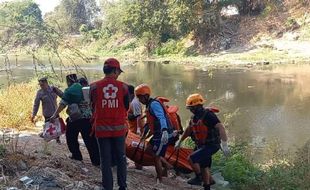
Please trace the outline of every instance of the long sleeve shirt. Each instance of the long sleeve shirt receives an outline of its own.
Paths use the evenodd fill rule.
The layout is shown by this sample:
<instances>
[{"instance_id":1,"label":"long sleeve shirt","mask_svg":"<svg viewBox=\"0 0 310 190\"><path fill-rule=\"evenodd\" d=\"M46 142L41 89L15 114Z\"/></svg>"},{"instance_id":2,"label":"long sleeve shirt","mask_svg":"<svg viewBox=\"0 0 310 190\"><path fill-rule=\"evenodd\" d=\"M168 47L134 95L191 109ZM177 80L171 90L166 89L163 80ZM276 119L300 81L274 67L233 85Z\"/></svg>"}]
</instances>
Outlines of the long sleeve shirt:
<instances>
[{"instance_id":1,"label":"long sleeve shirt","mask_svg":"<svg viewBox=\"0 0 310 190\"><path fill-rule=\"evenodd\" d=\"M155 116L159 121L160 123L161 130L166 129L168 128L167 123L167 119L165 115L164 111L161 105L158 101L152 101L150 105L148 106L150 106L150 110Z\"/></svg>"},{"instance_id":2,"label":"long sleeve shirt","mask_svg":"<svg viewBox=\"0 0 310 190\"><path fill-rule=\"evenodd\" d=\"M46 119L47 118L51 117L56 110L57 108L57 95L62 97L62 93L58 88L49 86L47 90L43 90L43 89L38 90L34 101L32 116L36 116L39 109L40 103L41 101L42 103L42 107L43 115ZM56 88L55 89L55 90L52 89Z\"/></svg>"}]
</instances>

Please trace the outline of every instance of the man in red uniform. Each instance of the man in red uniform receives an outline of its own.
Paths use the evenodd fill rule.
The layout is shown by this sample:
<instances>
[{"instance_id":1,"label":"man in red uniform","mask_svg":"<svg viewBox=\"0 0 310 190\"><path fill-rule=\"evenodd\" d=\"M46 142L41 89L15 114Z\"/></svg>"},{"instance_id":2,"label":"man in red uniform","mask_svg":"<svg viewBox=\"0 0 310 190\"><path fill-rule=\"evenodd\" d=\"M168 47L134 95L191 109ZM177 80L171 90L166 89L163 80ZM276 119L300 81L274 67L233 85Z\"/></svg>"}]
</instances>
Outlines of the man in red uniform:
<instances>
[{"instance_id":1,"label":"man in red uniform","mask_svg":"<svg viewBox=\"0 0 310 190\"><path fill-rule=\"evenodd\" d=\"M103 71L106 77L91 84L91 99L93 111L93 128L99 144L102 178L102 183L105 190L113 190L113 179L111 167L112 157L111 155L115 155L115 163L117 163L117 179L120 190L126 189L126 178L127 172L126 167L125 144L125 135L127 131L126 122L127 111L129 107L129 101L128 88L127 84L117 80L118 76L123 72L120 67L119 61L114 58L109 58L104 63Z\"/></svg>"}]
</instances>

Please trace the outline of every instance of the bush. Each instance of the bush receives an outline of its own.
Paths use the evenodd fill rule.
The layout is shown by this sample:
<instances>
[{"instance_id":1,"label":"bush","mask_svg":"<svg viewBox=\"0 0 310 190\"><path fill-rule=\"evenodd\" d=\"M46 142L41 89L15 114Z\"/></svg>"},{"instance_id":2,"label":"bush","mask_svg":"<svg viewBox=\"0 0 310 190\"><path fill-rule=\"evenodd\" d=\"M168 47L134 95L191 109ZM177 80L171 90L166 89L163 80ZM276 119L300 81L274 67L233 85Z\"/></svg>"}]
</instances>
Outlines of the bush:
<instances>
[{"instance_id":1,"label":"bush","mask_svg":"<svg viewBox=\"0 0 310 190\"><path fill-rule=\"evenodd\" d=\"M254 149L245 144L238 144L231 147L231 154L229 157L225 158L221 152L216 153L213 157L212 171L220 171L226 180L230 182L232 189L288 189L310 189L310 160L309 156L310 148L310 141L296 153L296 159L289 159L290 155L280 157L276 156L267 163L261 164L257 164L252 161L252 157L249 153Z\"/></svg>"},{"instance_id":2,"label":"bush","mask_svg":"<svg viewBox=\"0 0 310 190\"><path fill-rule=\"evenodd\" d=\"M160 56L165 55L179 54L183 54L186 50L183 43L170 39L165 43L163 44L159 47L155 49L155 54Z\"/></svg>"},{"instance_id":3,"label":"bush","mask_svg":"<svg viewBox=\"0 0 310 190\"><path fill-rule=\"evenodd\" d=\"M1 90L0 95L0 113L1 117L0 124L0 128L14 128L20 130L25 129L33 125L30 120L30 115L31 117L33 103L35 95L37 88L37 82L33 82L28 84L23 83L9 86L7 89Z\"/></svg>"}]
</instances>

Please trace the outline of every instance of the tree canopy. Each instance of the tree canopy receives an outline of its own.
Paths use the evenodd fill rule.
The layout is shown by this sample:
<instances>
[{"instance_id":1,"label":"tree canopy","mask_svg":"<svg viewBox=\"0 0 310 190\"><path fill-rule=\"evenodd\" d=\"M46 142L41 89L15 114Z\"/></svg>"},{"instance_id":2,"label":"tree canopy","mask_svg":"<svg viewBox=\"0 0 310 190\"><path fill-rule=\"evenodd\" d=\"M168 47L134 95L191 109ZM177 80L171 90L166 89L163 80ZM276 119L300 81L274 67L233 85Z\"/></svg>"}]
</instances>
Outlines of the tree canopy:
<instances>
[{"instance_id":1,"label":"tree canopy","mask_svg":"<svg viewBox=\"0 0 310 190\"><path fill-rule=\"evenodd\" d=\"M12 47L32 45L40 46L44 44L50 44L51 39L59 37L63 35L82 34L93 41L99 40L103 38L108 38L116 34L130 35L137 39L146 46L147 51L152 51L157 47L164 43L172 41L178 41L190 36L195 43L196 48L203 48L206 43L208 36L221 32L222 23L221 8L231 5L237 6L241 14L258 14L263 10L265 2L278 1L276 0L170 0L100 0L100 5L97 5L96 0L61 0L60 4L51 12L46 14L43 20L41 11L36 3L32 0L26 0L20 1L16 0L0 4L0 28L1 47Z\"/></svg>"}]
</instances>

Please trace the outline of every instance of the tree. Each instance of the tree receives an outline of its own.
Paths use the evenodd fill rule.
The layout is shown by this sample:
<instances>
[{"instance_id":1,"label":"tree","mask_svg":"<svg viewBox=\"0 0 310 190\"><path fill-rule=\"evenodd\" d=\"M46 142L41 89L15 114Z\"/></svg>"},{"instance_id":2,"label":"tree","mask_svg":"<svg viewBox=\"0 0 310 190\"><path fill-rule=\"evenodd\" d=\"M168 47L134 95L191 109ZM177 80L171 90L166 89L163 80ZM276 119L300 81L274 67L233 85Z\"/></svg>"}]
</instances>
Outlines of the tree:
<instances>
[{"instance_id":1,"label":"tree","mask_svg":"<svg viewBox=\"0 0 310 190\"><path fill-rule=\"evenodd\" d=\"M41 12L37 4L30 0L25 1L19 1L7 2L0 4L0 24L2 29L0 30L1 44L2 48L10 46L12 47L16 47L20 45L27 45L32 44L41 45L43 42L43 35L40 29L43 27L43 21L42 17Z\"/></svg>"},{"instance_id":2,"label":"tree","mask_svg":"<svg viewBox=\"0 0 310 190\"><path fill-rule=\"evenodd\" d=\"M97 5L95 0L62 0L59 5L55 8L54 12L49 13L45 17L45 21L52 26L59 29L61 33L62 32L65 33L75 34L79 33L79 29L81 25L85 25L90 28L94 27L96 17L99 15L99 8Z\"/></svg>"}]
</instances>

